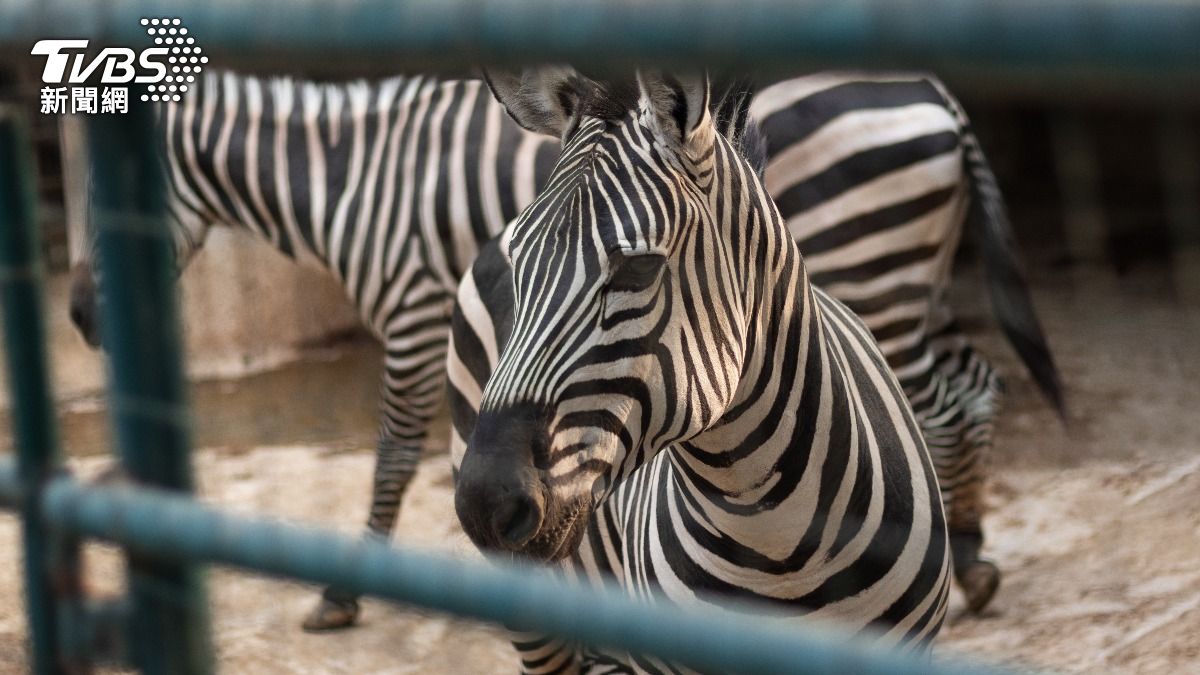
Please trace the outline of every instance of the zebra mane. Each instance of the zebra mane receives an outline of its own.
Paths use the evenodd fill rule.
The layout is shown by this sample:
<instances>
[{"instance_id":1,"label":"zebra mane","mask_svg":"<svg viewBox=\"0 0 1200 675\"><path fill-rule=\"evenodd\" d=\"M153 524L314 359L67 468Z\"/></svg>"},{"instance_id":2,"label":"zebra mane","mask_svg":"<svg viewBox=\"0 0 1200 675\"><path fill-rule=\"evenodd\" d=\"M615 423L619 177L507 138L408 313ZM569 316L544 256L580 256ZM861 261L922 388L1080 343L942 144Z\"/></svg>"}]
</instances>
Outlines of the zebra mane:
<instances>
[{"instance_id":1,"label":"zebra mane","mask_svg":"<svg viewBox=\"0 0 1200 675\"><path fill-rule=\"evenodd\" d=\"M636 111L640 98L640 91L635 78L630 77L612 80L598 79L583 76L573 78L571 85L578 97L578 102L574 114L577 119L581 117L593 117L607 121L617 121L626 116L629 112Z\"/></svg>"},{"instance_id":2,"label":"zebra mane","mask_svg":"<svg viewBox=\"0 0 1200 675\"><path fill-rule=\"evenodd\" d=\"M736 151L746 160L761 180L768 160L766 139L759 124L749 116L749 105L757 87L750 77L724 77L713 81L710 111L718 132L727 138ZM579 103L575 112L576 117L586 116L616 122L632 111L636 111L640 98L640 91L635 77L612 80L585 76L574 79L572 85L579 97Z\"/></svg>"},{"instance_id":3,"label":"zebra mane","mask_svg":"<svg viewBox=\"0 0 1200 675\"><path fill-rule=\"evenodd\" d=\"M755 82L750 77L741 76L737 77L719 77L714 79L711 112L718 131L727 138L737 151L751 166L761 180L768 160L766 139L758 122L750 118L749 107L756 90Z\"/></svg>"},{"instance_id":4,"label":"zebra mane","mask_svg":"<svg viewBox=\"0 0 1200 675\"><path fill-rule=\"evenodd\" d=\"M757 120L748 119L741 135L735 144L735 148L749 164L759 179L763 179L769 156L766 136Z\"/></svg>"}]
</instances>

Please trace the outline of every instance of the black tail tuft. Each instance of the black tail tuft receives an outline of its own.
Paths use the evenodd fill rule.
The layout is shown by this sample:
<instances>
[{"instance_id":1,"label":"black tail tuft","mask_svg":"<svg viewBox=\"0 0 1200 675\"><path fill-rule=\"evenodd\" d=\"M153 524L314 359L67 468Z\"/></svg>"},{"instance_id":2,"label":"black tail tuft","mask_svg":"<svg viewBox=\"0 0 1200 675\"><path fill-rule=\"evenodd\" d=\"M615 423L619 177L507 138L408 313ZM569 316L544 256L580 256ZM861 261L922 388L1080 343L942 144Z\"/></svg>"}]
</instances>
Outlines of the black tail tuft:
<instances>
[{"instance_id":1,"label":"black tail tuft","mask_svg":"<svg viewBox=\"0 0 1200 675\"><path fill-rule=\"evenodd\" d=\"M964 125L964 143L965 161L971 184L971 206L968 218L978 230L979 246L983 260L994 312L1006 336L1045 396L1053 404L1061 419L1067 420L1067 408L1059 374L1035 311L1029 289L1017 259L1015 240L995 178L972 132Z\"/></svg>"}]
</instances>

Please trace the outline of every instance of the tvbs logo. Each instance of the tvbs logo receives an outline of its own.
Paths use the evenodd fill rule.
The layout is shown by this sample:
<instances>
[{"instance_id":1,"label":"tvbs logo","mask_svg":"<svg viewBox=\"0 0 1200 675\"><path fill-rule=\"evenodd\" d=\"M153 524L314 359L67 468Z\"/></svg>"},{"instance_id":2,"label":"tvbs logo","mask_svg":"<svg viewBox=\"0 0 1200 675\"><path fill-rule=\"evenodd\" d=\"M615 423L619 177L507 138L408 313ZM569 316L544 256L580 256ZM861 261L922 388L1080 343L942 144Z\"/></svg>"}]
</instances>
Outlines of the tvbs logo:
<instances>
[{"instance_id":1,"label":"tvbs logo","mask_svg":"<svg viewBox=\"0 0 1200 675\"><path fill-rule=\"evenodd\" d=\"M141 18L141 23L155 45L137 51L128 47L105 47L92 58L86 53L90 45L87 39L41 40L34 45L31 55L45 57L43 70L42 113L107 113L128 111L129 84L145 85L147 91L140 96L142 101L179 102L199 75L208 58L179 18Z\"/></svg>"}]
</instances>

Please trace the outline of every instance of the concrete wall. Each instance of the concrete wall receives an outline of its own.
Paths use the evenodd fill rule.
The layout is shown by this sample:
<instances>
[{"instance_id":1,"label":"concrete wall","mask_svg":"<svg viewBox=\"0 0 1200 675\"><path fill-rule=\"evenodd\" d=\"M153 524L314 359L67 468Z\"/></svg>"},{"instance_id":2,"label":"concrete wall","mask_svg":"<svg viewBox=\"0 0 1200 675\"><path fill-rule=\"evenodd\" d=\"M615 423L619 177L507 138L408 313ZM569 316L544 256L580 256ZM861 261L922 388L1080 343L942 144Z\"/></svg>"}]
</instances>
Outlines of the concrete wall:
<instances>
[{"instance_id":1,"label":"concrete wall","mask_svg":"<svg viewBox=\"0 0 1200 675\"><path fill-rule=\"evenodd\" d=\"M188 372L193 379L233 377L270 368L298 357L304 351L361 330L356 314L332 276L322 270L300 266L247 233L216 228L181 280L181 299ZM68 320L69 279L67 274L50 275L46 284L47 325L52 372L56 398L88 407L105 384L103 355L88 348ZM5 369L0 368L0 409L9 407Z\"/></svg>"},{"instance_id":2,"label":"concrete wall","mask_svg":"<svg viewBox=\"0 0 1200 675\"><path fill-rule=\"evenodd\" d=\"M358 329L359 319L335 279L326 271L297 264L247 232L215 227L182 278L183 316L190 368L194 376L233 376L275 365L293 357L299 349L325 342Z\"/></svg>"}]
</instances>

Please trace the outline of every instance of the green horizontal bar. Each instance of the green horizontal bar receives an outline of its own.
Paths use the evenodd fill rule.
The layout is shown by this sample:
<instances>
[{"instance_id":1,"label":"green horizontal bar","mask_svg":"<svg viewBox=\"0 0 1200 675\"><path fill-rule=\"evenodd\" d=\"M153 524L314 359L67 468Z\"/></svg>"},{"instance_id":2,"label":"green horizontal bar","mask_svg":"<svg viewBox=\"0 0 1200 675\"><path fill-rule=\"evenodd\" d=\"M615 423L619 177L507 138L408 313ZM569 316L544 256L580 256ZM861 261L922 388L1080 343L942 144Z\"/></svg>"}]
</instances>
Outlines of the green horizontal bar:
<instances>
[{"instance_id":1,"label":"green horizontal bar","mask_svg":"<svg viewBox=\"0 0 1200 675\"><path fill-rule=\"evenodd\" d=\"M47 37L90 37L132 46L149 43L139 18L167 15L181 17L199 45L232 58L288 52L298 56L293 65L328 63L329 59L361 54L386 59L391 69L415 62L444 69L473 64L507 64L536 61L569 61L581 66L654 62L688 65L768 66L795 69L814 65L989 68L1036 78L1041 68L1136 72L1146 76L1196 74L1200 67L1200 3L1169 0L657 0L648 3L623 0L363 0L261 0L254 2L183 0L165 5L158 0L82 3L71 0L12 0L0 4L0 42L28 49L34 40Z\"/></svg>"},{"instance_id":2,"label":"green horizontal bar","mask_svg":"<svg viewBox=\"0 0 1200 675\"><path fill-rule=\"evenodd\" d=\"M660 657L710 672L757 674L842 674L937 675L953 673L998 674L1004 671L975 663L930 662L844 638L817 628L783 629L732 611L704 610L685 611L671 606L637 604L615 589L593 589L569 585L536 568L520 568L500 563L486 564L392 547L374 540L353 539L329 531L288 525L260 518L230 516L176 494L131 487L109 488L84 486L66 477L49 485L44 502L45 518L54 525L76 533L119 543L142 555L222 564L325 585L459 615Z\"/></svg>"}]
</instances>

